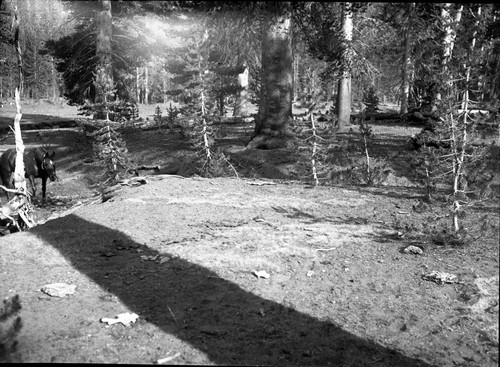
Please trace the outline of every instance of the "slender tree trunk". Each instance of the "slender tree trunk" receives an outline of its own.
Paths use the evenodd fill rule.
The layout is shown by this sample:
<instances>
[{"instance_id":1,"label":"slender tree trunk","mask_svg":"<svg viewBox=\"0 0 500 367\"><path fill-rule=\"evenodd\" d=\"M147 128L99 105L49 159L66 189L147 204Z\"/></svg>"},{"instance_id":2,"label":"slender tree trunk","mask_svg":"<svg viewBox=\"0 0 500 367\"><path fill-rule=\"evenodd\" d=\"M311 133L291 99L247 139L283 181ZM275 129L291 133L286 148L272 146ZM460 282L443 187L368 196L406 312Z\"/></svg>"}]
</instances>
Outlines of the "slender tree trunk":
<instances>
[{"instance_id":1,"label":"slender tree trunk","mask_svg":"<svg viewBox=\"0 0 500 367\"><path fill-rule=\"evenodd\" d=\"M58 84L57 75L55 67L55 62L53 57L51 56L50 58L51 74L52 91L53 97L53 101L56 101L58 98Z\"/></svg>"},{"instance_id":2,"label":"slender tree trunk","mask_svg":"<svg viewBox=\"0 0 500 367\"><path fill-rule=\"evenodd\" d=\"M234 109L233 116L237 116L244 117L248 116L248 105L247 107L248 100L249 70L245 62L244 67L244 71L238 75L238 85L240 89L237 95Z\"/></svg>"},{"instance_id":3,"label":"slender tree trunk","mask_svg":"<svg viewBox=\"0 0 500 367\"><path fill-rule=\"evenodd\" d=\"M149 104L149 96L148 77L148 68L149 67L145 66L144 75L144 90L145 88L144 97L144 102L146 105Z\"/></svg>"},{"instance_id":4,"label":"slender tree trunk","mask_svg":"<svg viewBox=\"0 0 500 367\"><path fill-rule=\"evenodd\" d=\"M167 81L165 73L162 73L162 84L163 88L162 91L163 99L163 103L166 103L167 101L167 96L165 92L167 89Z\"/></svg>"},{"instance_id":5,"label":"slender tree trunk","mask_svg":"<svg viewBox=\"0 0 500 367\"><path fill-rule=\"evenodd\" d=\"M14 177L14 186L16 189L27 193L27 189L25 177L25 170L23 157L24 155L24 145L22 135L20 122L22 117L20 101L20 87L22 84L23 77L22 72L22 55L19 37L19 29L20 23L17 5L15 6L14 13L14 19L13 23L14 29L14 43L16 51L16 55L18 60L19 76L19 83L15 90L16 115L14 121L14 133L15 137L16 153Z\"/></svg>"},{"instance_id":6,"label":"slender tree trunk","mask_svg":"<svg viewBox=\"0 0 500 367\"><path fill-rule=\"evenodd\" d=\"M27 193L27 189L25 177L25 170L23 157L24 155L24 145L22 137L20 122L22 116L20 102L20 95L17 87L16 89L15 94L16 108L17 112L15 116L14 126L16 149L15 169L14 176L14 187L18 190L21 188L23 192Z\"/></svg>"},{"instance_id":7,"label":"slender tree trunk","mask_svg":"<svg viewBox=\"0 0 500 367\"><path fill-rule=\"evenodd\" d=\"M409 6L408 18L405 35L405 46L403 66L403 78L401 99L401 103L400 114L406 114L408 111L409 100L410 84L410 77L412 62L411 57L412 39L412 31L413 33L412 24L413 17L414 15L415 3L410 3Z\"/></svg>"},{"instance_id":8,"label":"slender tree trunk","mask_svg":"<svg viewBox=\"0 0 500 367\"><path fill-rule=\"evenodd\" d=\"M267 11L265 15L262 30L262 56L261 89L258 118L256 124L254 137L247 147L251 148L272 149L286 146L287 140L286 130L292 119L293 68L291 13L292 6L290 2L272 2L266 3Z\"/></svg>"},{"instance_id":9,"label":"slender tree trunk","mask_svg":"<svg viewBox=\"0 0 500 367\"><path fill-rule=\"evenodd\" d=\"M100 0L102 8L97 17L97 25L98 29L97 36L97 41L96 54L98 61L97 69L98 75L100 74L102 79L99 81L102 83L101 88L96 88L96 102L106 102L107 100L106 89L109 90L112 86L113 82L112 55L112 48L111 44L112 34L112 25L111 0ZM109 87L104 89L104 84Z\"/></svg>"},{"instance_id":10,"label":"slender tree trunk","mask_svg":"<svg viewBox=\"0 0 500 367\"><path fill-rule=\"evenodd\" d=\"M471 43L469 47L468 54L468 60L466 65L464 65L466 70L465 81L466 86L462 100L462 109L465 110L469 100L470 100L469 92L470 88L470 81L471 65L472 61L471 60L472 56L475 46L476 42L477 30L479 26L479 22L480 22L479 18L481 15L481 6L479 6L477 11L477 15L475 25L476 28L474 29L472 38Z\"/></svg>"},{"instance_id":11,"label":"slender tree trunk","mask_svg":"<svg viewBox=\"0 0 500 367\"><path fill-rule=\"evenodd\" d=\"M14 31L14 36L16 53L18 64L18 87L20 97L23 93L23 86L24 84L22 70L22 55L20 43L19 38L19 17L17 5L15 6L13 23Z\"/></svg>"},{"instance_id":12,"label":"slender tree trunk","mask_svg":"<svg viewBox=\"0 0 500 367\"><path fill-rule=\"evenodd\" d=\"M452 4L448 3L443 7L442 17L445 23L445 34L443 42L443 52L442 65L445 69L451 59L455 41L456 37L456 29L461 19L463 5L461 5L457 11L454 19L451 18L450 9Z\"/></svg>"},{"instance_id":13,"label":"slender tree trunk","mask_svg":"<svg viewBox=\"0 0 500 367\"><path fill-rule=\"evenodd\" d=\"M353 25L352 3L348 2L344 2L342 5L342 33L343 37L342 44L343 51L342 52L342 58L341 62L342 66L342 72L341 77L338 83L337 103L338 123L338 128L340 129L350 124L351 104L351 75L352 53L351 45L352 41Z\"/></svg>"},{"instance_id":14,"label":"slender tree trunk","mask_svg":"<svg viewBox=\"0 0 500 367\"><path fill-rule=\"evenodd\" d=\"M140 91L141 93L140 82L140 67L136 67L136 97L137 103L142 103L141 98Z\"/></svg>"},{"instance_id":15,"label":"slender tree trunk","mask_svg":"<svg viewBox=\"0 0 500 367\"><path fill-rule=\"evenodd\" d=\"M33 76L33 80L31 84L32 86L33 95L32 98L34 99L38 99L39 97L38 90L38 86L39 74L37 68L38 70L38 51L36 46L35 44L33 53L34 55L34 59Z\"/></svg>"},{"instance_id":16,"label":"slender tree trunk","mask_svg":"<svg viewBox=\"0 0 500 367\"><path fill-rule=\"evenodd\" d=\"M13 72L9 72L8 85L8 95L11 99L13 96L12 91L14 90L13 83L14 85L12 74L13 76Z\"/></svg>"}]
</instances>

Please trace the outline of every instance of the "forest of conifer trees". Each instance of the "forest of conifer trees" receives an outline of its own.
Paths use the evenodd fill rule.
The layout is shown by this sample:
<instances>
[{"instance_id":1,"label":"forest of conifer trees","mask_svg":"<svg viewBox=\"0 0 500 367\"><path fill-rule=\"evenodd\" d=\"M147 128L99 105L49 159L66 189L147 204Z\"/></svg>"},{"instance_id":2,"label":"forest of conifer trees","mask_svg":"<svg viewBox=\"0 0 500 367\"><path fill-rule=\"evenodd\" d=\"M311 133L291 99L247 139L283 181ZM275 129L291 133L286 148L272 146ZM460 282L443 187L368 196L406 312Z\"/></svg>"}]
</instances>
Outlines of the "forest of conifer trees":
<instances>
[{"instance_id":1,"label":"forest of conifer trees","mask_svg":"<svg viewBox=\"0 0 500 367\"><path fill-rule=\"evenodd\" d=\"M85 100L96 102L96 71L103 62L112 81L113 99L155 103L172 98L186 101L199 95L192 76L201 71L206 77L207 101L216 105L225 99L239 97L238 72L248 70L248 92L244 97L260 106L261 123L265 124L270 115L284 115L273 122L279 125L291 114L290 104L311 95L319 101L334 101L340 123L349 124L350 105L364 99L369 90L382 100L397 103L404 114L410 109L431 107L446 76L457 82L457 94L464 93L466 72L469 97L483 108L494 108L498 104L500 81L498 7L492 4L416 3L321 3L310 2L269 4L256 2L137 2L33 1L2 1L1 20L0 99L11 99L18 78L16 57L12 50L12 33L10 29L13 7L18 7L20 21L20 39L23 55L21 97L37 99L53 99L64 98L70 103L83 104ZM104 23L101 15L103 6L109 6L107 46L101 48ZM274 103L268 95L280 95L279 103ZM451 74L445 76L442 69L446 62ZM203 63L197 63L197 52Z\"/></svg>"}]
</instances>

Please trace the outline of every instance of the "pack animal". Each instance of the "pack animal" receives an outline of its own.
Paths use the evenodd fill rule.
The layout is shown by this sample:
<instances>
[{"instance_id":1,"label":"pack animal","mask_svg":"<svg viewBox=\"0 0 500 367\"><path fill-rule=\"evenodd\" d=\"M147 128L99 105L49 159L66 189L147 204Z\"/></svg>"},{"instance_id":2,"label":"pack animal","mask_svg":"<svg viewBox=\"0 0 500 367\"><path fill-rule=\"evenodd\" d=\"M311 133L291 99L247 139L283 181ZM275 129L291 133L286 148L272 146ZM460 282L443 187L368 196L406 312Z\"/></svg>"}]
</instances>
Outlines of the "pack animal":
<instances>
[{"instance_id":1,"label":"pack animal","mask_svg":"<svg viewBox=\"0 0 500 367\"><path fill-rule=\"evenodd\" d=\"M44 201L46 197L46 187L47 179L54 181L57 179L55 163L52 161L55 154L54 150L50 153L41 148L35 148L33 149L26 149L23 156L25 168L25 177L30 181L33 193L32 194L34 197L36 193L36 187L35 178L41 178L42 182L42 197ZM14 188L13 175L15 171L16 149L9 149L0 156L0 178L3 185L8 188ZM8 201L10 199L9 193L5 192Z\"/></svg>"}]
</instances>

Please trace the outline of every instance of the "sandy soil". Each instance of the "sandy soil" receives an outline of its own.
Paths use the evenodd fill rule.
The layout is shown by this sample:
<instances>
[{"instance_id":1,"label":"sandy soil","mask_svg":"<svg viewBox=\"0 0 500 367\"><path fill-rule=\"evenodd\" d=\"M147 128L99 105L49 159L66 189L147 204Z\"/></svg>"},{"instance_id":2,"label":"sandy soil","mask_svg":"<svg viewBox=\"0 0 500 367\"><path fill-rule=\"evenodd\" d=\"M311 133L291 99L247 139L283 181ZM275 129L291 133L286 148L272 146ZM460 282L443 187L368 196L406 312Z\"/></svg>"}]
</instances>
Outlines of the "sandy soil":
<instances>
[{"instance_id":1,"label":"sandy soil","mask_svg":"<svg viewBox=\"0 0 500 367\"><path fill-rule=\"evenodd\" d=\"M8 357L15 362L146 363L189 364L381 366L496 366L498 362L498 228L467 247L438 246L427 241L427 233L413 229L419 224L433 222L445 213L439 205L417 211L423 194L419 188L387 182L377 187L346 185L311 187L295 180L272 180L265 177L271 166L253 172L254 178L207 178L160 175L148 177L145 185L123 188L112 200L101 203L96 177L103 171L95 162L85 160L90 154L76 129L44 132L56 151L60 181L48 185L48 201L44 205L35 199L39 225L29 231L0 237L0 295L4 298L18 294L21 298L23 327L18 337L18 351ZM179 159L179 146L167 135L146 131L127 136L129 151L137 164L172 164ZM498 223L498 200L473 210L467 220L473 225L483 215ZM49 296L40 290L49 283L64 283L77 286L75 293L62 298ZM121 324L108 325L99 320L127 312L138 314L138 320L127 327ZM458 282L439 284L423 278L433 270L455 274ZM25 145L39 145L37 132L25 133ZM403 251L410 243L425 249L421 255L408 254ZM390 141L404 142L411 129L406 128ZM13 144L8 138L0 144L1 152ZM273 152L260 158L271 164ZM257 271L265 271L269 277L256 277Z\"/></svg>"}]
</instances>

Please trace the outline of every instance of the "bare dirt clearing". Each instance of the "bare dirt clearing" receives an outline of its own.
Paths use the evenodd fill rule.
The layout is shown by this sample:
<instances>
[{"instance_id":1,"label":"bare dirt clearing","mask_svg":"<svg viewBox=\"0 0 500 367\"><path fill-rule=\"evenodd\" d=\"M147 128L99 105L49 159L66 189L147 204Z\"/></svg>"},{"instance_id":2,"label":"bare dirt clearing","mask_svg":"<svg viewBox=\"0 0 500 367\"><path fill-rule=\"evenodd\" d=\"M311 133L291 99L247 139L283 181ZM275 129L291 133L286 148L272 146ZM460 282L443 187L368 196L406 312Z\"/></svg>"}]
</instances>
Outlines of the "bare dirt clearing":
<instances>
[{"instance_id":1,"label":"bare dirt clearing","mask_svg":"<svg viewBox=\"0 0 500 367\"><path fill-rule=\"evenodd\" d=\"M441 366L496 366L498 362L498 231L464 248L427 244L394 225L428 222L445 213L438 206L421 213L414 210L423 193L417 188L393 183L410 181L402 173L405 156L400 157L390 182L380 187L353 186L312 188L296 181L263 180L258 174L272 172L273 152L259 152L267 166L253 172L255 179L149 176L145 185L123 189L111 202L89 204L97 193L96 178L101 169L93 163L82 163L87 155L75 129L45 132L56 150L60 181L48 184L49 203L36 213L42 221L82 201L78 209L26 232L0 237L0 296L21 296L23 327L18 337L18 349L13 361L38 362L151 363L170 356L169 364ZM129 150L137 164L173 164L189 152L166 135L148 131L126 137ZM48 283L76 284L76 294L60 298L48 296L39 290ZM126 311L140 315L137 322L128 327L118 324L109 326L99 321L102 317L113 317ZM459 283L438 285L421 277L434 270L458 275ZM471 212L469 220L472 224L485 214L498 223L498 200ZM394 148L401 148L411 128L392 129L401 133L392 135L381 125L379 132L386 131ZM406 254L401 250L411 243L425 246L423 255ZM274 171L294 172L281 157ZM37 145L36 132L25 133L26 145ZM253 272L264 270L270 278L258 278ZM1 152L13 144L6 139L0 147ZM237 155L244 164L243 152Z\"/></svg>"}]
</instances>

